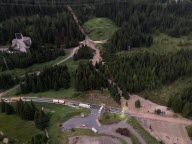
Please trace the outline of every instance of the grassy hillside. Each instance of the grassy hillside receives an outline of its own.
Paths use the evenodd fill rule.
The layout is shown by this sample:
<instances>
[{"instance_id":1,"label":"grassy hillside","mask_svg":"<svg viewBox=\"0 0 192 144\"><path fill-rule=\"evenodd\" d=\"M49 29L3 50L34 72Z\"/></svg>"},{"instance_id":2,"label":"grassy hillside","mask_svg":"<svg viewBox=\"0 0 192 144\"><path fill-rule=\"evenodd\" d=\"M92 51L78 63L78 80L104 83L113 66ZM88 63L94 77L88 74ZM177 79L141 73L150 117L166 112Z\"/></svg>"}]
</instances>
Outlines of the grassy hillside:
<instances>
[{"instance_id":1,"label":"grassy hillside","mask_svg":"<svg viewBox=\"0 0 192 144\"><path fill-rule=\"evenodd\" d=\"M43 132L36 128L33 122L31 121L20 120L22 119L16 115L6 115L2 113L0 113L0 131L3 131L8 137L9 138L16 139L18 142L18 144L24 143L32 139L31 138L31 137L39 133L43 133Z\"/></svg>"},{"instance_id":2,"label":"grassy hillside","mask_svg":"<svg viewBox=\"0 0 192 144\"><path fill-rule=\"evenodd\" d=\"M90 20L86 22L85 22L83 26L86 32L90 37L91 39L96 40L103 40L110 39L112 35L117 29L117 27L110 19L106 18L94 18Z\"/></svg>"},{"instance_id":3,"label":"grassy hillside","mask_svg":"<svg viewBox=\"0 0 192 144\"><path fill-rule=\"evenodd\" d=\"M192 49L192 35L180 37L178 38L172 37L162 33L158 33L153 36L153 42L152 46L148 47L146 47L136 48L130 51L123 51L118 53L118 55L124 56L125 55L131 55L135 53L141 53L145 51L158 53L165 54L163 53L173 52L177 52L178 50L185 49Z\"/></svg>"}]
</instances>

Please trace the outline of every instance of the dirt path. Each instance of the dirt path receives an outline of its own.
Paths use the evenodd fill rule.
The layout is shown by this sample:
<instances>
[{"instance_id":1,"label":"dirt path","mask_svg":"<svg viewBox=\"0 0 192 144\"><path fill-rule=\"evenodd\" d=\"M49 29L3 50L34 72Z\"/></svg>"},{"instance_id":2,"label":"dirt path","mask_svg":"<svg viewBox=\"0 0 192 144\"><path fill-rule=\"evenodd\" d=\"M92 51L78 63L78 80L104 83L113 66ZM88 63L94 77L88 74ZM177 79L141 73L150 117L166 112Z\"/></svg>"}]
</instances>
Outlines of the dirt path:
<instances>
[{"instance_id":1,"label":"dirt path","mask_svg":"<svg viewBox=\"0 0 192 144\"><path fill-rule=\"evenodd\" d=\"M97 64L95 63L101 61L102 59L101 55L100 54L100 50L96 48L96 44L101 43L107 42L105 41L96 41L96 42L90 39L88 35L86 34L84 30L79 23L77 17L70 6L67 6L68 9L71 13L72 14L75 21L80 30L85 37L85 41L84 41L86 45L93 49L94 51L95 49L95 54L92 60L93 65Z\"/></svg>"},{"instance_id":2,"label":"dirt path","mask_svg":"<svg viewBox=\"0 0 192 144\"><path fill-rule=\"evenodd\" d=\"M78 52L79 46L76 47L71 50L73 51L71 51L69 56L63 60L62 60L59 62L54 65L58 65L70 59L70 58L74 58L73 57L76 52L77 50Z\"/></svg>"}]
</instances>

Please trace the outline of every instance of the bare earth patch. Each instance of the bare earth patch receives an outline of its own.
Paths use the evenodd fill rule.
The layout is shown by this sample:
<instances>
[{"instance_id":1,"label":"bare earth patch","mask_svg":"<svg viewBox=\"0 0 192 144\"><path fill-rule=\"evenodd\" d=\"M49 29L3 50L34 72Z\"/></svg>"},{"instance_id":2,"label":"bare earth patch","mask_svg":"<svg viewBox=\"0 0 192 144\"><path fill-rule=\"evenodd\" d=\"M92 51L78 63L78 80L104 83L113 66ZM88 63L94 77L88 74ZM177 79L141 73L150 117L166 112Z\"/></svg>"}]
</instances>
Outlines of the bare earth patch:
<instances>
[{"instance_id":1,"label":"bare earth patch","mask_svg":"<svg viewBox=\"0 0 192 144\"><path fill-rule=\"evenodd\" d=\"M91 137L89 136L76 136L74 137L70 137L69 140L69 144L120 144L120 143L119 139L110 137L108 136Z\"/></svg>"},{"instance_id":2,"label":"bare earth patch","mask_svg":"<svg viewBox=\"0 0 192 144\"><path fill-rule=\"evenodd\" d=\"M178 117L176 119L174 116L174 112L171 110L167 110L167 106L161 106L143 98L136 95L131 95L130 98L131 99L127 101L128 105L128 108L125 108L127 112L136 117L137 119L145 129L146 130L153 136L157 139L162 141L167 144L174 144L172 143L181 144L192 144L188 135L185 127L189 125L192 125L192 120L191 120L184 118L178 114L177 113ZM166 112L166 115L162 116L162 115L153 114L155 109L160 109ZM141 102L141 108L135 108L135 101L139 99ZM126 100L122 99L122 106L125 107Z\"/></svg>"},{"instance_id":3,"label":"bare earth patch","mask_svg":"<svg viewBox=\"0 0 192 144\"><path fill-rule=\"evenodd\" d=\"M104 104L104 105L113 107L120 108L121 106L114 101L108 92L109 91L104 90L103 92L99 91L95 91L97 90L94 91L90 91L84 94L82 95L84 96L80 96L74 99L78 101L83 101L89 103L100 105Z\"/></svg>"}]
</instances>

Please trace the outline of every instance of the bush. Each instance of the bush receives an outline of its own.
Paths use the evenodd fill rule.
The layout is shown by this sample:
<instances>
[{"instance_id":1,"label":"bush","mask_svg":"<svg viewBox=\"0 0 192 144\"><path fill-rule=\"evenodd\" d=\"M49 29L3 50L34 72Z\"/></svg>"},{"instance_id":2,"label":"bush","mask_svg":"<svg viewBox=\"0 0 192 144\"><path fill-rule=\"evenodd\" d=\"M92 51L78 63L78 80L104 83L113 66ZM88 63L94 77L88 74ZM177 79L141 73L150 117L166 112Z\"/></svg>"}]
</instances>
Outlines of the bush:
<instances>
[{"instance_id":1,"label":"bush","mask_svg":"<svg viewBox=\"0 0 192 144\"><path fill-rule=\"evenodd\" d=\"M130 135L130 133L128 129L124 128L119 128L115 131L118 133L124 136L125 136L129 137Z\"/></svg>"},{"instance_id":2,"label":"bush","mask_svg":"<svg viewBox=\"0 0 192 144\"><path fill-rule=\"evenodd\" d=\"M161 110L159 109L155 110L157 109L155 109L154 113L159 115L160 113L161 115Z\"/></svg>"},{"instance_id":3,"label":"bush","mask_svg":"<svg viewBox=\"0 0 192 144\"><path fill-rule=\"evenodd\" d=\"M138 108L142 107L141 106L141 103L139 99L135 102L135 107Z\"/></svg>"}]
</instances>

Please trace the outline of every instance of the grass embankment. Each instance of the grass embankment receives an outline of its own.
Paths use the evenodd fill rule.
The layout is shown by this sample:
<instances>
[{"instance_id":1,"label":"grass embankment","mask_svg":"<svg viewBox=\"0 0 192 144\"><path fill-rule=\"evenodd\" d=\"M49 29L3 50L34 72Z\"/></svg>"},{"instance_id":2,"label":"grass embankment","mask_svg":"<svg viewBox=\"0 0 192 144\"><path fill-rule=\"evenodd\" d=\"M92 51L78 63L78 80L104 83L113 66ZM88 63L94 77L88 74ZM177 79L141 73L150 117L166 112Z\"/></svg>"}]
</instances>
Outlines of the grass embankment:
<instances>
[{"instance_id":1,"label":"grass embankment","mask_svg":"<svg viewBox=\"0 0 192 144\"><path fill-rule=\"evenodd\" d=\"M186 127L189 137L192 139L192 126L187 126L189 127Z\"/></svg>"},{"instance_id":2,"label":"grass embankment","mask_svg":"<svg viewBox=\"0 0 192 144\"><path fill-rule=\"evenodd\" d=\"M131 117L128 121L128 125L129 123L132 127L133 125L133 128L137 130L138 134L139 132L140 134L145 140L148 144L160 144L160 142L153 137L140 125L136 119L132 117L132 119Z\"/></svg>"},{"instance_id":3,"label":"grass embankment","mask_svg":"<svg viewBox=\"0 0 192 144\"><path fill-rule=\"evenodd\" d=\"M24 143L31 140L31 137L37 134L42 133L44 132L42 131L41 131L35 127L34 123L31 121L29 121L21 120L21 118L14 114L15 115L7 115L3 113L0 113L0 131L1 131L6 134L7 137L12 139L16 139L18 144Z\"/></svg>"},{"instance_id":4,"label":"grass embankment","mask_svg":"<svg viewBox=\"0 0 192 144\"><path fill-rule=\"evenodd\" d=\"M126 117L127 116L123 114L109 113L104 113L100 116L99 121L102 122L100 123L104 125L108 125L112 124L117 123L125 119Z\"/></svg>"},{"instance_id":5,"label":"grass embankment","mask_svg":"<svg viewBox=\"0 0 192 144\"><path fill-rule=\"evenodd\" d=\"M94 18L85 22L83 26L86 32L90 37L91 39L96 40L105 40L110 39L113 34L117 29L117 27L110 19L106 18Z\"/></svg>"},{"instance_id":6,"label":"grass embankment","mask_svg":"<svg viewBox=\"0 0 192 144\"><path fill-rule=\"evenodd\" d=\"M48 62L38 64L34 64L34 65L27 67L29 68L23 68L25 69L18 68L8 71L0 72L2 73L6 73L8 72L15 75L19 77L19 76L23 76L26 74L24 73L29 73L37 71L41 71L43 68L51 66L56 64L64 59L68 56L71 51L71 49L66 49L65 52L66 53L65 56L60 56L54 60L52 60Z\"/></svg>"}]
</instances>

